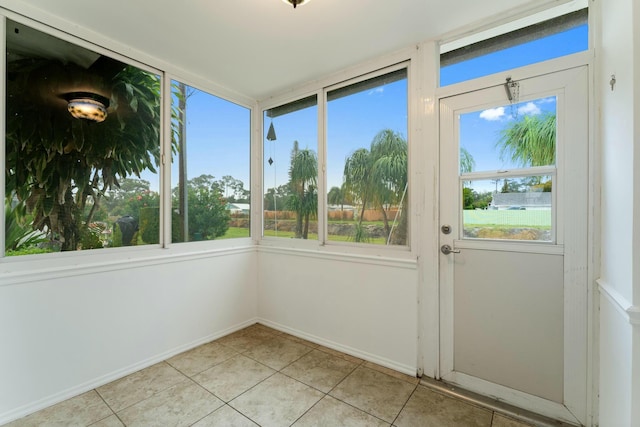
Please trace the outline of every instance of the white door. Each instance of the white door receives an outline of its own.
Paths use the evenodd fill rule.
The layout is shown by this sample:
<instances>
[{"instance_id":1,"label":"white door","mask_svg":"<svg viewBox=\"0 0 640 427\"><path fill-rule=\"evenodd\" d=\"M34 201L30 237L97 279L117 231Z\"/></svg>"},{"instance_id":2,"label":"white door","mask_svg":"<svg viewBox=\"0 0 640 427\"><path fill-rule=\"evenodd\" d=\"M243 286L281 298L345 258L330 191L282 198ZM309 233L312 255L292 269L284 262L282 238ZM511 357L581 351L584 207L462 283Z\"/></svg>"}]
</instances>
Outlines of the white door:
<instances>
[{"instance_id":1,"label":"white door","mask_svg":"<svg viewBox=\"0 0 640 427\"><path fill-rule=\"evenodd\" d=\"M440 376L443 380L539 413L571 422L586 423L587 330L588 107L587 67L581 67L450 97L440 100L440 281L441 309Z\"/></svg>"}]
</instances>

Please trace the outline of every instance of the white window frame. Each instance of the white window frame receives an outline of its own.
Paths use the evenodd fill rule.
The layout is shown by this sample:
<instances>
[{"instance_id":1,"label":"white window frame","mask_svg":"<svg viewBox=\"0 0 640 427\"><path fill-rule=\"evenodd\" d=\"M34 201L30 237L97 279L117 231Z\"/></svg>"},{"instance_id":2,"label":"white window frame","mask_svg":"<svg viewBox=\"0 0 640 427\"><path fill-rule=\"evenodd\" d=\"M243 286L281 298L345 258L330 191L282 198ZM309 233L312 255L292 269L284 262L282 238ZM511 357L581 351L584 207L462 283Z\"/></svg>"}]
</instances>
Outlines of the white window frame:
<instances>
[{"instance_id":1,"label":"white window frame","mask_svg":"<svg viewBox=\"0 0 640 427\"><path fill-rule=\"evenodd\" d=\"M104 269L111 270L115 264L152 264L172 256L202 256L231 251L246 250L256 244L252 215L250 237L243 238L190 242L182 242L178 245L171 243L171 222L165 219L171 217L171 182L170 178L171 144L171 104L170 87L172 79L186 84L249 110L250 116L247 130L250 138L250 148L247 154L250 158L250 184L252 212L261 204L256 204L254 186L256 179L253 173L255 136L252 130L256 127L255 114L257 104L247 98L238 97L209 81L181 70L172 65L136 52L132 55L125 46L101 37L97 34L76 34L74 30L83 31L75 27L70 27L65 31L25 17L0 7L0 45L6 53L6 37L7 19L46 34L136 67L158 76L160 80L161 109L160 114L160 155L159 178L160 206L160 235L158 244L78 251L71 251L6 257L4 251L4 232L0 237L0 266L4 268L3 276L16 283L25 282L51 276L53 270L57 276L76 275L79 267L93 271ZM0 63L0 97L6 99L6 65L4 61ZM5 143L5 120L0 126L0 163L6 160ZM0 175L0 195L5 196L5 173ZM0 105L0 114L6 114L6 105L4 101ZM5 222L4 202L0 207L0 215ZM129 56L118 52L129 52ZM60 23L60 28L64 28L64 23Z\"/></svg>"},{"instance_id":2,"label":"white window frame","mask_svg":"<svg viewBox=\"0 0 640 427\"><path fill-rule=\"evenodd\" d=\"M418 101L414 95L417 91L418 84L416 76L417 58L416 49L406 49L383 60L338 73L323 81L314 83L258 103L261 125L256 135L256 141L260 141L260 176L264 177L262 169L264 162L264 140L268 124L264 120L264 111L294 102L309 96L317 95L318 127L318 226L318 240L286 239L276 237L264 236L264 216L261 214L261 230L258 244L266 247L302 250L317 252L350 254L366 256L387 257L391 259L414 259L418 255L416 218L421 209L421 205L417 200L414 181L419 159L414 156L417 132L415 128ZM407 71L407 115L408 169L407 173L409 206L408 246L393 246L347 242L328 241L327 236L326 131L327 119L326 114L327 92L366 80L384 75L405 68ZM263 181L260 197L262 201L266 188Z\"/></svg>"}]
</instances>

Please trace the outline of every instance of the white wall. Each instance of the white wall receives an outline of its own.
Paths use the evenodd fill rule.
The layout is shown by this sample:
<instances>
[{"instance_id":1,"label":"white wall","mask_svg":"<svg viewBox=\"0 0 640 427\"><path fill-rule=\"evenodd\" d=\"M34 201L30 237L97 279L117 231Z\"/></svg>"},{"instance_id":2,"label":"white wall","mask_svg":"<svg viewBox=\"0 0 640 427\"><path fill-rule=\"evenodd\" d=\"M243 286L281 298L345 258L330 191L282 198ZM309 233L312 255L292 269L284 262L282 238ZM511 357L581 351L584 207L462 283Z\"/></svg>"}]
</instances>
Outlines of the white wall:
<instances>
[{"instance_id":1,"label":"white wall","mask_svg":"<svg viewBox=\"0 0 640 427\"><path fill-rule=\"evenodd\" d=\"M418 277L416 261L386 260L374 257L357 257L344 254L334 255L260 247L258 276L259 280L258 314L261 320L265 323L308 339L412 375L416 375L417 363L417 291Z\"/></svg>"},{"instance_id":2,"label":"white wall","mask_svg":"<svg viewBox=\"0 0 640 427\"><path fill-rule=\"evenodd\" d=\"M637 341L638 333L640 294L640 155L637 148L640 140L640 6L636 0L611 0L594 2L600 17L596 45L598 77L595 87L600 101L598 114L600 130L602 188L601 276L599 282L601 292L600 305L600 427L640 425L639 411L640 389L640 345ZM613 91L609 83L612 75L617 79Z\"/></svg>"},{"instance_id":3,"label":"white wall","mask_svg":"<svg viewBox=\"0 0 640 427\"><path fill-rule=\"evenodd\" d=\"M257 310L257 293L255 277L257 258L255 247L188 257L147 259L130 266L87 269L78 272L49 270L54 279L40 279L45 272L36 274L0 275L0 424L120 377L199 344L209 341L255 321Z\"/></svg>"}]
</instances>

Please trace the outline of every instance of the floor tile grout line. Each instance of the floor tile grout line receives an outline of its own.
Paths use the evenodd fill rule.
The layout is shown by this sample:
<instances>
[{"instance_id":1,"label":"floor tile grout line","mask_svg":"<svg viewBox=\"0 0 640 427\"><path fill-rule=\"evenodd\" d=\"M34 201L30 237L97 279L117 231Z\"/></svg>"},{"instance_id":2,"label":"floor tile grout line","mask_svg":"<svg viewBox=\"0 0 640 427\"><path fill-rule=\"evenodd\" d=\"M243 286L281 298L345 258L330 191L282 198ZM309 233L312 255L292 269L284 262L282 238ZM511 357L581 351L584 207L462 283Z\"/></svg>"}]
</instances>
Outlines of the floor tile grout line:
<instances>
[{"instance_id":1,"label":"floor tile grout line","mask_svg":"<svg viewBox=\"0 0 640 427\"><path fill-rule=\"evenodd\" d=\"M407 399L402 406L400 410L396 415L392 422L391 421L391 425L395 425L395 423L398 419L400 415L410 400L416 392L418 388L419 384L415 384L414 388Z\"/></svg>"},{"instance_id":2,"label":"floor tile grout line","mask_svg":"<svg viewBox=\"0 0 640 427\"><path fill-rule=\"evenodd\" d=\"M129 405L122 408L117 411L113 410L110 405L109 407L116 415L121 412L134 406L150 399L156 396L161 393L166 391L180 384L181 383L189 381L193 381L192 379L178 371L183 378L179 381L165 388L156 391L150 395ZM139 372L141 371L136 371ZM122 377L125 378L127 377Z\"/></svg>"},{"instance_id":3,"label":"floor tile grout line","mask_svg":"<svg viewBox=\"0 0 640 427\"><path fill-rule=\"evenodd\" d=\"M335 396L328 393L327 392L327 396L332 398L357 410L368 415L377 419L385 423L389 423L390 425L394 424L388 421L383 419L378 416L358 407L353 404Z\"/></svg>"},{"instance_id":4,"label":"floor tile grout line","mask_svg":"<svg viewBox=\"0 0 640 427\"><path fill-rule=\"evenodd\" d=\"M316 406L316 405L327 397L327 394L323 393L324 395L310 407L302 414L292 423L288 426L293 426L303 417Z\"/></svg>"},{"instance_id":5,"label":"floor tile grout line","mask_svg":"<svg viewBox=\"0 0 640 427\"><path fill-rule=\"evenodd\" d=\"M119 420L119 418L117 415L104 399L97 390L98 389L93 389L90 391L94 391L96 394L102 401L111 412L111 414L92 423L88 425L91 426L108 418L112 416L116 416Z\"/></svg>"},{"instance_id":6,"label":"floor tile grout line","mask_svg":"<svg viewBox=\"0 0 640 427\"><path fill-rule=\"evenodd\" d=\"M236 353L229 357L219 362L212 365L201 371L196 372L192 375L190 375L184 372L169 362L169 359L163 361L165 362L175 369L180 373L191 379L196 376L229 360L241 353L237 352L238 351L231 349ZM230 347L225 347L228 348Z\"/></svg>"}]
</instances>

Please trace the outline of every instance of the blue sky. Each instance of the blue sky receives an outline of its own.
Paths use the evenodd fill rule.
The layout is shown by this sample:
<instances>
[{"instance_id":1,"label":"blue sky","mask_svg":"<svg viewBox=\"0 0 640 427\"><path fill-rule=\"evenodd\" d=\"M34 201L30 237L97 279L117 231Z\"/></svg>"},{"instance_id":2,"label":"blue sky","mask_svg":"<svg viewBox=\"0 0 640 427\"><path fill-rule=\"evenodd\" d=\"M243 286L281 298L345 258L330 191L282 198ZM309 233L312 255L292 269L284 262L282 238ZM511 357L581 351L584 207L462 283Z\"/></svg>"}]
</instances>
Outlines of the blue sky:
<instances>
[{"instance_id":1,"label":"blue sky","mask_svg":"<svg viewBox=\"0 0 640 427\"><path fill-rule=\"evenodd\" d=\"M505 104L491 108L467 113L460 115L460 134L459 139L460 147L465 148L471 155L475 162L474 172L485 171L494 171L502 169L512 169L520 166L500 159L499 151L496 147L496 143L500 136L500 131L519 118L527 115L532 116L556 113L557 100L555 96L536 99L511 105L507 100L505 95Z\"/></svg>"},{"instance_id":2,"label":"blue sky","mask_svg":"<svg viewBox=\"0 0 640 427\"><path fill-rule=\"evenodd\" d=\"M250 110L246 108L209 94L195 89L187 100L187 167L189 179L205 174L213 175L217 180L228 174L245 182L245 189L249 189L250 163ZM172 164L172 188L177 184L177 163Z\"/></svg>"},{"instance_id":3,"label":"blue sky","mask_svg":"<svg viewBox=\"0 0 640 427\"><path fill-rule=\"evenodd\" d=\"M230 175L245 182L245 188L249 189L250 110L204 92L196 91L187 101L188 170L190 179L205 173L213 175L218 179L225 175ZM407 136L407 81L402 80L331 101L327 107L327 190L341 184L344 159L359 147L369 148L373 137L381 130L388 128ZM585 25L571 30L441 69L441 85L446 85L580 51L587 49L587 27ZM291 148L296 139L301 149L309 148L317 152L317 107L310 107L272 119L278 140L272 142L265 139L270 120L265 117L264 137L264 170L265 188L286 184ZM500 129L513 119L513 111L505 98L505 105L464 115L461 119L462 144L471 152L476 163L476 170L494 170L508 166L498 162L492 149ZM547 98L518 104L514 107L518 115L542 113L555 110L555 98ZM152 181L152 189L157 189L157 177L142 176ZM177 167L173 167L172 186L177 182ZM270 156L275 161L271 166L267 162Z\"/></svg>"},{"instance_id":4,"label":"blue sky","mask_svg":"<svg viewBox=\"0 0 640 427\"><path fill-rule=\"evenodd\" d=\"M345 159L359 148L369 148L374 137L379 131L388 128L401 133L406 139L407 131L407 83L405 79L330 101L327 108L327 192L332 186L341 186ZM314 106L270 119L265 116L264 165L265 189L288 183L288 170L293 142L297 139L300 149L308 148L317 152L317 107ZM277 137L275 141L266 141L266 133L272 121ZM267 162L269 158L275 161L272 165Z\"/></svg>"}]
</instances>

